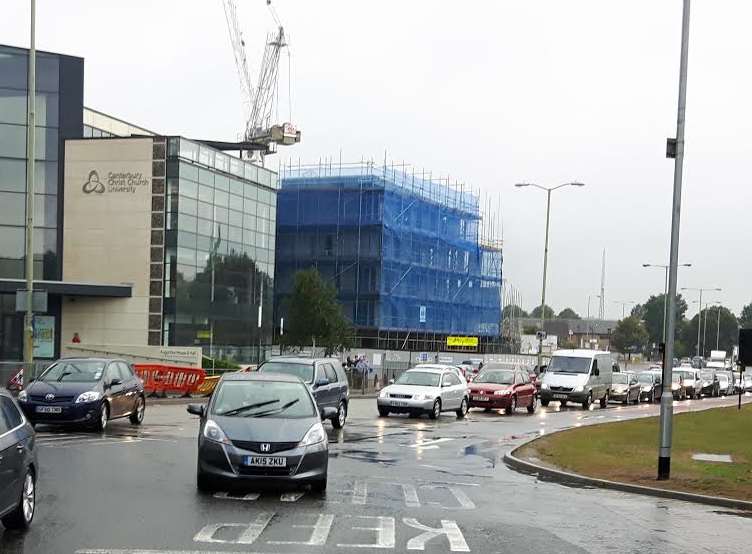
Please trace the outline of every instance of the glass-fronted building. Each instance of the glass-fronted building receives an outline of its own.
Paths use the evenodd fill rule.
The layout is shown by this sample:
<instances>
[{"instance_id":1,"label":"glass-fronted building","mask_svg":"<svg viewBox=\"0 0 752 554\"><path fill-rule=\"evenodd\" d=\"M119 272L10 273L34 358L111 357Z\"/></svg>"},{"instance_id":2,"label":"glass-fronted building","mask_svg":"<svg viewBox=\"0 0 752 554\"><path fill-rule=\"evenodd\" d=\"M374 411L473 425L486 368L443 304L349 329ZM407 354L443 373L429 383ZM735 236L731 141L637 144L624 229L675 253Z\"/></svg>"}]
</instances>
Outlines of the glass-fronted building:
<instances>
[{"instance_id":1,"label":"glass-fronted building","mask_svg":"<svg viewBox=\"0 0 752 554\"><path fill-rule=\"evenodd\" d=\"M167 156L165 262L163 344L179 346L202 346L207 354L250 361L256 361L259 351L272 345L276 213L278 178L275 172L184 138L169 137Z\"/></svg>"},{"instance_id":2,"label":"glass-fronted building","mask_svg":"<svg viewBox=\"0 0 752 554\"><path fill-rule=\"evenodd\" d=\"M36 176L35 190L34 273L37 280L57 281L61 279L62 234L61 230L62 208L59 201L64 140L82 136L83 84L84 59L38 51L36 65L36 151L34 156ZM0 45L0 359L19 359L22 354L22 336L23 316L15 312L15 289L19 288L17 282L25 278L26 159L26 143L28 50ZM59 296L49 297L47 313L39 316L56 320L60 314Z\"/></svg>"}]
</instances>

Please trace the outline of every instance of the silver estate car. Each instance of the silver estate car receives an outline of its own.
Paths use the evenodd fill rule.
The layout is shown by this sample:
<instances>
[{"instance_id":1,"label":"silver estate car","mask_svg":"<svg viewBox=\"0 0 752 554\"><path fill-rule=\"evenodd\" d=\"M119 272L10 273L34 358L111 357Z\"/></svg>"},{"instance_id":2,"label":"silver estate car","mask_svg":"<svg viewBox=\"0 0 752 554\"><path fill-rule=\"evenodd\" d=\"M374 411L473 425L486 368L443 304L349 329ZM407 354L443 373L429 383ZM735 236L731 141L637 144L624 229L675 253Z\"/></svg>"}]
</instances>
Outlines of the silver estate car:
<instances>
[{"instance_id":1,"label":"silver estate car","mask_svg":"<svg viewBox=\"0 0 752 554\"><path fill-rule=\"evenodd\" d=\"M458 418L464 418L468 410L469 403L468 386L464 379L457 375L457 368L451 367L432 366L412 369L405 372L393 383L381 390L377 399L377 407L380 416L385 417L392 413L407 413L414 417L425 413L432 419L437 419L442 412L455 411Z\"/></svg>"}]
</instances>

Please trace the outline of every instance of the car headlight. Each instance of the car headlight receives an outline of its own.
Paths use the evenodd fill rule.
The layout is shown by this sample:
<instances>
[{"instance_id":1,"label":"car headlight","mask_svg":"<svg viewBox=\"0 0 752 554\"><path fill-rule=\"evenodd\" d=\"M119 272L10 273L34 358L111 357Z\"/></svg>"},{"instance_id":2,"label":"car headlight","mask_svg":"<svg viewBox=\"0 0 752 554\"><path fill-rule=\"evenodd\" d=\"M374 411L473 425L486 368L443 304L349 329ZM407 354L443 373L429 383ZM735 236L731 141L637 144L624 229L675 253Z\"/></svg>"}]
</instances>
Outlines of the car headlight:
<instances>
[{"instance_id":1,"label":"car headlight","mask_svg":"<svg viewBox=\"0 0 752 554\"><path fill-rule=\"evenodd\" d=\"M582 392L584 389L584 385L579 385L573 388L573 392Z\"/></svg>"},{"instance_id":2,"label":"car headlight","mask_svg":"<svg viewBox=\"0 0 752 554\"><path fill-rule=\"evenodd\" d=\"M541 383L541 389L546 390L548 390L549 389L549 385L546 383Z\"/></svg>"},{"instance_id":3,"label":"car headlight","mask_svg":"<svg viewBox=\"0 0 752 554\"><path fill-rule=\"evenodd\" d=\"M312 426L301 441L300 440L299 446L309 446L317 444L326 441L327 437L322 424L319 422Z\"/></svg>"},{"instance_id":4,"label":"car headlight","mask_svg":"<svg viewBox=\"0 0 752 554\"><path fill-rule=\"evenodd\" d=\"M203 436L208 439L215 442L230 445L231 441L227 438L225 434L218 424L212 420L207 420L204 427Z\"/></svg>"},{"instance_id":5,"label":"car headlight","mask_svg":"<svg viewBox=\"0 0 752 554\"><path fill-rule=\"evenodd\" d=\"M388 392L386 388L385 388L381 390L379 394L379 398L386 398L388 394Z\"/></svg>"},{"instance_id":6,"label":"car headlight","mask_svg":"<svg viewBox=\"0 0 752 554\"><path fill-rule=\"evenodd\" d=\"M18 395L17 400L20 402L25 402L28 400L28 396L26 391L20 391Z\"/></svg>"},{"instance_id":7,"label":"car headlight","mask_svg":"<svg viewBox=\"0 0 752 554\"><path fill-rule=\"evenodd\" d=\"M673 383L672 386L672 390L678 390L680 388L679 384Z\"/></svg>"},{"instance_id":8,"label":"car headlight","mask_svg":"<svg viewBox=\"0 0 752 554\"><path fill-rule=\"evenodd\" d=\"M498 390L494 392L495 397L496 396L502 396L510 394L512 392L509 390Z\"/></svg>"},{"instance_id":9,"label":"car headlight","mask_svg":"<svg viewBox=\"0 0 752 554\"><path fill-rule=\"evenodd\" d=\"M100 392L94 391L88 391L83 393L78 396L75 402L78 403L84 403L93 402L99 400L102 396Z\"/></svg>"},{"instance_id":10,"label":"car headlight","mask_svg":"<svg viewBox=\"0 0 752 554\"><path fill-rule=\"evenodd\" d=\"M416 398L417 400L421 400L421 399L426 401L431 400L432 400L436 397L432 394L424 394L421 396L417 396Z\"/></svg>"},{"instance_id":11,"label":"car headlight","mask_svg":"<svg viewBox=\"0 0 752 554\"><path fill-rule=\"evenodd\" d=\"M651 387L649 386L643 386L642 389L643 392L649 392L651 389Z\"/></svg>"}]
</instances>

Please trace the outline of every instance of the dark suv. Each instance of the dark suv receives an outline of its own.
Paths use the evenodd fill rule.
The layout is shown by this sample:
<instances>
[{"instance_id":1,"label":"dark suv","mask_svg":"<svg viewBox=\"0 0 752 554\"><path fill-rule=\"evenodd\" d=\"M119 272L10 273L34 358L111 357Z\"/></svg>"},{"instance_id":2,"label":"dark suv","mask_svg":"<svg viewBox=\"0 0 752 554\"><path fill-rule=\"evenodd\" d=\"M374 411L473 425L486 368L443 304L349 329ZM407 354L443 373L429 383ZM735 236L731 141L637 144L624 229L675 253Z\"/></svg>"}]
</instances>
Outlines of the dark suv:
<instances>
[{"instance_id":1,"label":"dark suv","mask_svg":"<svg viewBox=\"0 0 752 554\"><path fill-rule=\"evenodd\" d=\"M37 466L34 431L7 390L0 388L0 518L5 528L20 529L28 528L34 516L36 494Z\"/></svg>"},{"instance_id":2,"label":"dark suv","mask_svg":"<svg viewBox=\"0 0 752 554\"><path fill-rule=\"evenodd\" d=\"M335 429L340 429L345 425L349 401L349 385L340 361L334 358L274 357L259 366L258 371L264 373L277 373L293 375L298 377L309 386L318 406L320 413L324 414L324 408L333 408L338 411L331 421Z\"/></svg>"}]
</instances>

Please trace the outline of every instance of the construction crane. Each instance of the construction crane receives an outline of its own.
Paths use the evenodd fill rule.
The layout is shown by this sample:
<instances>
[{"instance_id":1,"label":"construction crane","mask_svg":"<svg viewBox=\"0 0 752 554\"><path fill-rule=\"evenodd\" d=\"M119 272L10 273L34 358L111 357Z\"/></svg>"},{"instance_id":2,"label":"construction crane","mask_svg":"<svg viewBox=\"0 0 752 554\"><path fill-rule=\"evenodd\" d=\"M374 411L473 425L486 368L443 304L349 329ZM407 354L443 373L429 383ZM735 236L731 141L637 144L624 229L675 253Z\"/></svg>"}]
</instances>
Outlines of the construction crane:
<instances>
[{"instance_id":1,"label":"construction crane","mask_svg":"<svg viewBox=\"0 0 752 554\"><path fill-rule=\"evenodd\" d=\"M282 123L273 121L277 99L280 55L283 48L288 46L284 30L275 11L271 5L271 0L267 0L267 5L277 25L277 31L268 36L256 86L252 83L246 58L245 43L239 25L235 0L222 0L231 44L239 77L243 101L248 113L243 132L243 141L232 148L237 143L211 143L225 150L233 149L242 151L255 152L260 156L262 162L265 155L276 153L276 145L290 145L300 142L301 133L290 121Z\"/></svg>"}]
</instances>

